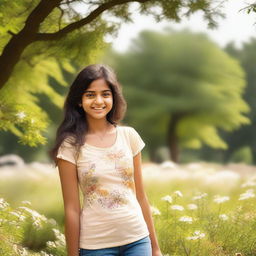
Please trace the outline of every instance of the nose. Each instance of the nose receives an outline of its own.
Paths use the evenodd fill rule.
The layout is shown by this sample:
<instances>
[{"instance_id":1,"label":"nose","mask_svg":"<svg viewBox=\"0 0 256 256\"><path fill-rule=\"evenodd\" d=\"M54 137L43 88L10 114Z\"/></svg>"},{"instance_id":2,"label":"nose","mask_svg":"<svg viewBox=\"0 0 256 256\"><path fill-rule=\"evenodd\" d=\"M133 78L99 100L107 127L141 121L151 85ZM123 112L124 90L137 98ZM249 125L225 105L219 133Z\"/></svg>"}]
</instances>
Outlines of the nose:
<instances>
[{"instance_id":1,"label":"nose","mask_svg":"<svg viewBox=\"0 0 256 256\"><path fill-rule=\"evenodd\" d=\"M103 103L103 99L102 99L101 95L97 95L95 101L95 103L99 105L99 104Z\"/></svg>"}]
</instances>

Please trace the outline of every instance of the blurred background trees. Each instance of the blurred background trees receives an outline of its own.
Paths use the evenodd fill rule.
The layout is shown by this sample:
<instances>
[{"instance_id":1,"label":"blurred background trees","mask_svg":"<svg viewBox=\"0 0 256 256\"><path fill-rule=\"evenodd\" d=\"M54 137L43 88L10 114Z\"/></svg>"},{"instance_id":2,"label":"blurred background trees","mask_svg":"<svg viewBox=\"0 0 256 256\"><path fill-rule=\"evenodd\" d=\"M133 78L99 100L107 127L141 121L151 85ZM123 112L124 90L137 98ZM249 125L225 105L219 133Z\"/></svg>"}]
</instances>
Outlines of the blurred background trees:
<instances>
[{"instance_id":1,"label":"blurred background trees","mask_svg":"<svg viewBox=\"0 0 256 256\"><path fill-rule=\"evenodd\" d=\"M244 161L255 164L255 136L253 132L255 104L254 72L255 41L248 42L238 49L231 44L222 50L203 35L185 31L178 33L169 29L165 34L147 31L140 34L125 54L110 53L103 60L116 68L119 77L124 86L124 93L128 100L129 108L125 121L139 130L147 144L148 156L150 160L159 161L169 159L170 155L174 161L188 161L200 159L223 162L231 161ZM7 80L2 83L0 93L0 154L15 153L21 156L27 161L48 161L46 152L55 136L55 130L62 117L63 100L70 84L81 67L93 62L101 62L106 50L111 47L105 41L105 35L114 35L122 22L131 22L129 5L131 1L103 0L95 2L67 1L53 0L49 6L47 1L14 0L16 1L1 1L0 53L1 81ZM180 21L184 15L188 16L199 10L204 12L206 21L210 27L216 26L215 18L222 15L216 7L221 7L217 2L201 1L164 1L140 0L138 12L154 16L156 20L166 19ZM254 5L248 5L246 10L255 11ZM47 10L41 8L47 3ZM107 17L116 18L115 22Z\"/></svg>"},{"instance_id":2,"label":"blurred background trees","mask_svg":"<svg viewBox=\"0 0 256 256\"><path fill-rule=\"evenodd\" d=\"M219 135L219 130L231 131L243 124L248 124L249 120L244 114L250 110L242 97L244 92L245 84L244 73L237 60L231 57L205 36L201 34L194 34L188 31L178 32L169 31L162 33L143 31L133 43L128 51L123 55L114 54L106 59L112 59L112 63L123 85L128 103L128 110L127 121L138 128L143 133L148 144L152 159L154 159L155 149L165 144L170 150L172 160L178 162L180 148L187 148L200 149L203 143L213 148L227 149L228 145Z\"/></svg>"},{"instance_id":3,"label":"blurred background trees","mask_svg":"<svg viewBox=\"0 0 256 256\"><path fill-rule=\"evenodd\" d=\"M245 89L244 98L248 104L251 110L248 115L249 119L251 120L251 124L248 126L244 126L230 133L226 133L225 136L228 143L229 147L224 153L224 160L230 159L230 158L234 161L241 161L241 159L237 160L237 158L243 158L240 156L244 154L247 156L243 159L248 163L256 163L256 136L255 132L256 122L256 39L252 38L249 42L244 43L243 47L239 49L236 48L233 43L228 44L225 49L229 54L239 60L245 72L246 76L246 81L247 85Z\"/></svg>"},{"instance_id":4,"label":"blurred background trees","mask_svg":"<svg viewBox=\"0 0 256 256\"><path fill-rule=\"evenodd\" d=\"M134 0L109 0L89 1L67 0L23 0L5 1L0 1L0 19L1 23L0 32L1 36L0 45L1 52L0 59L0 96L1 100L0 104L1 130L9 131L19 137L19 143L35 146L46 143L46 139L42 134L48 126L48 120L47 113L38 106L34 93L42 93L48 96L56 106L61 107L63 98L48 84L48 76L54 77L60 84L65 85L65 81L62 76L61 69L70 71L69 61L81 65L85 65L96 60L98 51L105 46L104 36L115 33L121 22L130 22L129 4ZM138 12L144 14L152 14L158 21L164 18L172 20L179 21L182 15L188 16L199 10L203 11L210 27L215 25L214 18L220 14L209 1L201 1L197 3L193 1L170 1L160 0L156 1L148 0L136 0L141 4ZM116 23L101 16L104 11L110 17L116 17Z\"/></svg>"}]
</instances>

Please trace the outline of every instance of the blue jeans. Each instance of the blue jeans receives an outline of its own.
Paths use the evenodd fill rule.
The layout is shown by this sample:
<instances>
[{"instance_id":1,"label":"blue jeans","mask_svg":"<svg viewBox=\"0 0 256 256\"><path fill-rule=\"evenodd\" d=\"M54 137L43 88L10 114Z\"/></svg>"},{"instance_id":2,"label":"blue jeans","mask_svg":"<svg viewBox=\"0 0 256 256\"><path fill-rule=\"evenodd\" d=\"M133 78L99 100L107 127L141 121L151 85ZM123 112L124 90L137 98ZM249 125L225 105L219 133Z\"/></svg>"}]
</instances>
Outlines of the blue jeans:
<instances>
[{"instance_id":1,"label":"blue jeans","mask_svg":"<svg viewBox=\"0 0 256 256\"><path fill-rule=\"evenodd\" d=\"M146 237L139 240L125 245L108 248L100 249L86 249L80 248L79 251L79 256L152 256L152 252L151 243L149 236Z\"/></svg>"}]
</instances>

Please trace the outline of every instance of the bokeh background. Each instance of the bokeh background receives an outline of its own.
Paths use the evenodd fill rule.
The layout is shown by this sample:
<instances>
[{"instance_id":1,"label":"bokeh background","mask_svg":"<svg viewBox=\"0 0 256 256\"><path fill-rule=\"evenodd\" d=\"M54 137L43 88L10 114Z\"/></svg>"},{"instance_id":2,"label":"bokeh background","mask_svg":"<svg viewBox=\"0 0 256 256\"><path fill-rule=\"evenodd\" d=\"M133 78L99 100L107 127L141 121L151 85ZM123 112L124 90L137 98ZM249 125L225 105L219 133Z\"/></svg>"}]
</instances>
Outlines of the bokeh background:
<instances>
[{"instance_id":1,"label":"bokeh background","mask_svg":"<svg viewBox=\"0 0 256 256\"><path fill-rule=\"evenodd\" d=\"M0 142L0 255L65 255L63 203L58 172L49 158L48 151L54 143L56 130L63 117L63 103L69 87L76 75L84 66L94 63L104 63L110 65L116 72L128 104L128 110L122 124L134 127L147 145L143 150L143 167L144 183L151 206L157 233L163 255L256 255L256 213L255 204L256 168L255 102L256 88L256 40L255 35L256 7L253 1L170 1L134 1L101 0L97 1L17 0L15 1L0 1Z\"/></svg>"}]
</instances>

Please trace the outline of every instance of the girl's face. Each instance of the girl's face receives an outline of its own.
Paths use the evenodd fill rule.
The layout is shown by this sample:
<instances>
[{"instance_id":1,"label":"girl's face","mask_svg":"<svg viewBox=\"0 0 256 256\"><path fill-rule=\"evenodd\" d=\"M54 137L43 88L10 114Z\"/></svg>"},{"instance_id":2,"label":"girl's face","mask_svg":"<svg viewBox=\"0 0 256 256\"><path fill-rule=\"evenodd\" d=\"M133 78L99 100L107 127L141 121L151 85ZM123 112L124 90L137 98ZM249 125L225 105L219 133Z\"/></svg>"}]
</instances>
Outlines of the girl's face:
<instances>
[{"instance_id":1,"label":"girl's face","mask_svg":"<svg viewBox=\"0 0 256 256\"><path fill-rule=\"evenodd\" d=\"M99 119L106 118L107 114L111 111L113 104L113 96L110 88L104 79L98 79L93 81L85 91L82 97L82 106L83 108L86 113L87 119Z\"/></svg>"}]
</instances>

